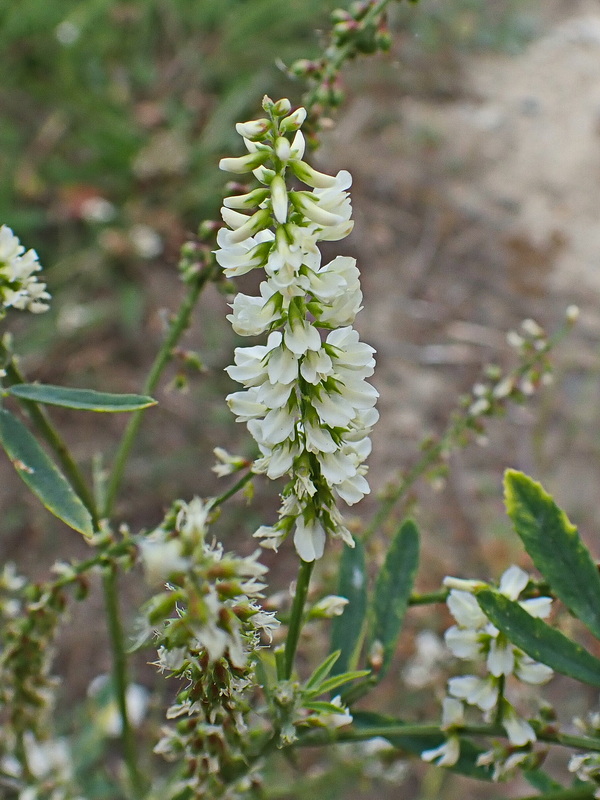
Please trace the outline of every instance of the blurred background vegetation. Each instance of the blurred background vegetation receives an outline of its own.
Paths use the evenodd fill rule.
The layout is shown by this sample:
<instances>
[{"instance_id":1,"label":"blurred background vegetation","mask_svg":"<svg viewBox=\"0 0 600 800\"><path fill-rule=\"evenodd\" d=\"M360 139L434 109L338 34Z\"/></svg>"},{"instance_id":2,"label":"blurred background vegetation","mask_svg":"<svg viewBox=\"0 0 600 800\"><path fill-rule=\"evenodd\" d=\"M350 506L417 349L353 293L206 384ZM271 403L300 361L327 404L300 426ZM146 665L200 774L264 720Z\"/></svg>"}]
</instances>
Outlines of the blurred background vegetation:
<instances>
[{"instance_id":1,"label":"blurred background vegetation","mask_svg":"<svg viewBox=\"0 0 600 800\"><path fill-rule=\"evenodd\" d=\"M12 328L30 380L119 391L138 391L164 334L165 315L175 310L182 291L176 267L180 245L196 232L200 220L216 217L226 177L215 168L219 157L240 147L233 123L255 116L264 93L299 101L305 86L288 78L282 65L319 55L334 0L0 0L0 220L39 252L53 298L51 312L36 319L17 319ZM473 89L472 75L480 71L501 83L506 66L557 19L571 12L572 0L423 0L390 5L393 45L390 54L352 64L345 75L348 98L333 132L324 132L324 169L349 168L355 176L356 231L345 252L359 257L367 300L359 325L366 340L377 346L382 419L375 436L371 483L378 488L397 471L414 462L424 434L440 432L461 391L469 389L487 359L505 358L504 332L532 313L551 328L574 297L548 298L548 265L564 245L560 237L541 242L512 226L516 215L510 196L485 184L482 197L492 197L493 213L471 199L464 186L477 185L499 151L486 149L496 132L493 101ZM598 316L597 311L563 367L564 388L492 425L490 448L456 460L442 494L429 490L410 498L423 522L429 590L452 568L488 578L519 557L499 502L501 470L506 466L538 470L534 477L554 478L584 519L597 519L589 486L599 475L598 416L596 412ZM128 472L117 515L135 527L156 525L173 497L207 496L224 488L209 471L217 444L249 456L248 435L234 423L222 398L234 387L223 371L237 342L224 318L228 301L211 286L202 297L194 322L157 395L161 405L149 411ZM29 575L45 577L52 559L86 554L86 547L27 496L9 463L0 463L0 507L3 517L0 558L16 559ZM110 668L105 641L88 619L102 615L100 593L93 591L88 603L77 608L59 646L59 667L73 696L82 698L91 677ZM96 453L112 454L125 421L115 415L86 415L54 409L52 415L89 473ZM277 513L276 489L259 480L253 505L234 501L219 522L219 536L238 551L253 549L247 533ZM336 775L307 774L302 798L390 796L358 787L354 751L339 751ZM420 795L414 775L408 777L404 797L428 799L465 797L461 784L432 769ZM411 692L407 714L438 713L430 683ZM282 552L272 573L273 588L285 588L295 573L295 556ZM411 619L409 630L441 627L438 611L425 609ZM402 676L400 666L381 696L381 708L392 708ZM574 478L554 472L556 452L574 454ZM323 592L335 588L335 567L325 567L315 583ZM128 581L126 597L137 603L145 590ZM200 372L186 366L186 348L199 354ZM138 676L150 684L155 669L139 663ZM414 656L413 637L407 636L400 656ZM372 496L358 512L364 519L376 504ZM533 100L521 112L526 120L535 119ZM239 288L252 290L254 276L244 276ZM374 560L386 545L374 542ZM281 773L282 783L298 779Z\"/></svg>"}]
</instances>

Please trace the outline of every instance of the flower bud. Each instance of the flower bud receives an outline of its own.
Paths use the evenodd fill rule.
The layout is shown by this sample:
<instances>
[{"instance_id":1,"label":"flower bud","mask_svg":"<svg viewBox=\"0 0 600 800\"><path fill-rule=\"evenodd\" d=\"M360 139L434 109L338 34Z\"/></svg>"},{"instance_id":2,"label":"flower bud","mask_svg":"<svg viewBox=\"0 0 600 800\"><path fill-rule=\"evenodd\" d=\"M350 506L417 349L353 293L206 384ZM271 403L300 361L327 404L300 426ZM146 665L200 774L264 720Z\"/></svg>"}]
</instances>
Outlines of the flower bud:
<instances>
[{"instance_id":1,"label":"flower bud","mask_svg":"<svg viewBox=\"0 0 600 800\"><path fill-rule=\"evenodd\" d=\"M301 127L305 120L307 115L306 109L302 107L299 107L287 117L283 119L280 125L280 129L282 133L296 131Z\"/></svg>"},{"instance_id":2,"label":"flower bud","mask_svg":"<svg viewBox=\"0 0 600 800\"><path fill-rule=\"evenodd\" d=\"M268 131L270 127L270 123L268 119L262 118L263 119L254 120L242 123L237 123L235 127L238 134L247 139L254 141L260 141Z\"/></svg>"},{"instance_id":3,"label":"flower bud","mask_svg":"<svg viewBox=\"0 0 600 800\"><path fill-rule=\"evenodd\" d=\"M263 165L268 159L270 154L269 150L265 149L239 157L229 158L224 158L219 161L219 168L224 171L240 174L251 172L255 169Z\"/></svg>"}]
</instances>

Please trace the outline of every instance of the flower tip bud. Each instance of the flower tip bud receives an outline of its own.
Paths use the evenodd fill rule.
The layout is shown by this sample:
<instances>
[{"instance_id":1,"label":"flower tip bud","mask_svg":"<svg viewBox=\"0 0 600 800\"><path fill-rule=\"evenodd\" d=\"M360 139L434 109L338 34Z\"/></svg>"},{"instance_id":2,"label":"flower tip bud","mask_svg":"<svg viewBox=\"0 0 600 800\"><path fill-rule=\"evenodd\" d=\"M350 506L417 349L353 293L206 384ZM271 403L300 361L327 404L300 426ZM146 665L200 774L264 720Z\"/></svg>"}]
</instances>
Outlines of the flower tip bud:
<instances>
[{"instance_id":1,"label":"flower tip bud","mask_svg":"<svg viewBox=\"0 0 600 800\"><path fill-rule=\"evenodd\" d=\"M577 321L580 315L580 308L576 305L570 305L566 310L566 319L568 323L573 324Z\"/></svg>"},{"instance_id":2,"label":"flower tip bud","mask_svg":"<svg viewBox=\"0 0 600 800\"><path fill-rule=\"evenodd\" d=\"M276 102L273 106L273 113L278 116L283 116L289 114L291 110L291 104L288 98L282 98Z\"/></svg>"}]
</instances>

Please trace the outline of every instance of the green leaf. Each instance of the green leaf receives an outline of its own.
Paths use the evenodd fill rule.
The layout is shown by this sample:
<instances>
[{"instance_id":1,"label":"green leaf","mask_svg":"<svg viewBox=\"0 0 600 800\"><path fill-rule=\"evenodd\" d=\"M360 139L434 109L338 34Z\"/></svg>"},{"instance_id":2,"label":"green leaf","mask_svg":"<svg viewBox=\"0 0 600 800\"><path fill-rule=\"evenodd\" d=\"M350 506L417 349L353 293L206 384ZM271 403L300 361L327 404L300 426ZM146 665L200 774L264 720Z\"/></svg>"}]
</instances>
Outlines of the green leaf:
<instances>
[{"instance_id":1,"label":"green leaf","mask_svg":"<svg viewBox=\"0 0 600 800\"><path fill-rule=\"evenodd\" d=\"M326 680L323 681L320 685L309 690L306 696L315 696L329 692L334 690L345 684L371 674L369 670L358 670L332 676Z\"/></svg>"},{"instance_id":2,"label":"green leaf","mask_svg":"<svg viewBox=\"0 0 600 800\"><path fill-rule=\"evenodd\" d=\"M92 519L87 509L66 479L26 427L8 411L0 408L0 442L21 478L48 510L72 528L87 536L91 536L93 532Z\"/></svg>"},{"instance_id":3,"label":"green leaf","mask_svg":"<svg viewBox=\"0 0 600 800\"><path fill-rule=\"evenodd\" d=\"M339 650L328 655L324 660L313 672L305 684L305 689L309 690L318 688L329 674L340 655Z\"/></svg>"},{"instance_id":4,"label":"green leaf","mask_svg":"<svg viewBox=\"0 0 600 800\"><path fill-rule=\"evenodd\" d=\"M585 624L596 636L600 639L600 576L597 566L579 536L576 528L541 485L521 472L508 470L505 475L505 499L507 511L519 536L536 567L549 583L552 590L572 613Z\"/></svg>"},{"instance_id":5,"label":"green leaf","mask_svg":"<svg viewBox=\"0 0 600 800\"><path fill-rule=\"evenodd\" d=\"M340 656L333 669L333 674L344 673L355 661L357 648L360 649L361 637L367 609L367 580L364 547L361 541L357 540L354 548L344 547L340 565L339 582L337 594L349 600L348 604L344 608L343 614L332 620L331 650L340 652Z\"/></svg>"},{"instance_id":6,"label":"green leaf","mask_svg":"<svg viewBox=\"0 0 600 800\"><path fill-rule=\"evenodd\" d=\"M444 734L440 732L430 734L410 735L397 734L397 727L405 723L401 720L370 712L353 711L353 726L358 729L374 727L380 729L393 726L396 730L395 734L385 735L385 731L379 730L377 735L382 735L391 744L404 752L420 756L423 751L438 747L446 741ZM492 773L490 767L476 766L476 760L485 750L477 746L469 739L460 736L460 758L454 766L445 768L451 771L481 780L490 781Z\"/></svg>"},{"instance_id":7,"label":"green leaf","mask_svg":"<svg viewBox=\"0 0 600 800\"><path fill-rule=\"evenodd\" d=\"M539 768L533 769L523 770L522 774L529 783L540 792L545 793L563 789L562 785L556 781L543 770Z\"/></svg>"},{"instance_id":8,"label":"green leaf","mask_svg":"<svg viewBox=\"0 0 600 800\"><path fill-rule=\"evenodd\" d=\"M311 700L303 703L303 707L306 709L321 712L338 714L342 713L342 709L338 706L326 701Z\"/></svg>"},{"instance_id":9,"label":"green leaf","mask_svg":"<svg viewBox=\"0 0 600 800\"><path fill-rule=\"evenodd\" d=\"M157 404L152 397L133 394L118 394L99 392L91 390L39 384L15 384L6 389L10 394L20 399L41 403L70 408L98 412L128 412L143 409Z\"/></svg>"},{"instance_id":10,"label":"green leaf","mask_svg":"<svg viewBox=\"0 0 600 800\"><path fill-rule=\"evenodd\" d=\"M418 565L419 555L419 532L413 520L406 520L401 526L393 540L377 578L374 601L374 622L371 641L380 641L383 647L383 663L377 675L381 678L388 671L394 654L397 640L408 605Z\"/></svg>"},{"instance_id":11,"label":"green leaf","mask_svg":"<svg viewBox=\"0 0 600 800\"><path fill-rule=\"evenodd\" d=\"M487 589L476 592L477 601L485 614L497 628L501 630L512 643L523 650L535 660L545 664L560 673L592 686L600 686L600 661L591 655L582 647L569 639L563 634L540 619L533 617L517 603L498 593Z\"/></svg>"}]
</instances>

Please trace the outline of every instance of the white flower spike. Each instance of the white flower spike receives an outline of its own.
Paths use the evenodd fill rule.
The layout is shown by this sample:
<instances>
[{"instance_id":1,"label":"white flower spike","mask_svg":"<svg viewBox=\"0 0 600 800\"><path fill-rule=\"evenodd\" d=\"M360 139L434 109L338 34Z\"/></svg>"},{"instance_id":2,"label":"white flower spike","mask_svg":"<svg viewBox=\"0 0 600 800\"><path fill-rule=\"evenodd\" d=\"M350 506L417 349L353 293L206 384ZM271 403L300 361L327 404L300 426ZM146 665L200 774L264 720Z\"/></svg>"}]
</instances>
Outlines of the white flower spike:
<instances>
[{"instance_id":1,"label":"white flower spike","mask_svg":"<svg viewBox=\"0 0 600 800\"><path fill-rule=\"evenodd\" d=\"M236 295L229 318L236 333L243 336L268 334L268 344L235 349L235 364L226 370L245 389L228 395L228 403L239 421L245 421L262 454L252 469L273 479L288 474L279 521L270 528L261 527L255 534L264 546L275 548L291 533L300 558L308 563L322 557L328 533L354 545L335 504L338 496L351 506L369 492L364 462L370 451L369 433L378 416L374 408L378 393L366 380L374 371L373 348L359 341L358 335L351 327L361 306L362 294L355 259L341 255L322 265L318 241L339 241L351 232L350 173L341 170L335 177L317 171L302 161L306 145L300 129L306 117L305 108L292 111L289 101L264 99L265 118L236 125L249 153L243 157L221 159L220 168L239 174L250 171L264 186L224 200L222 215L226 226L218 233L216 257L228 279L262 267L268 278L260 284L260 296ZM308 189L291 188L290 182L302 181Z\"/></svg>"}]
</instances>

